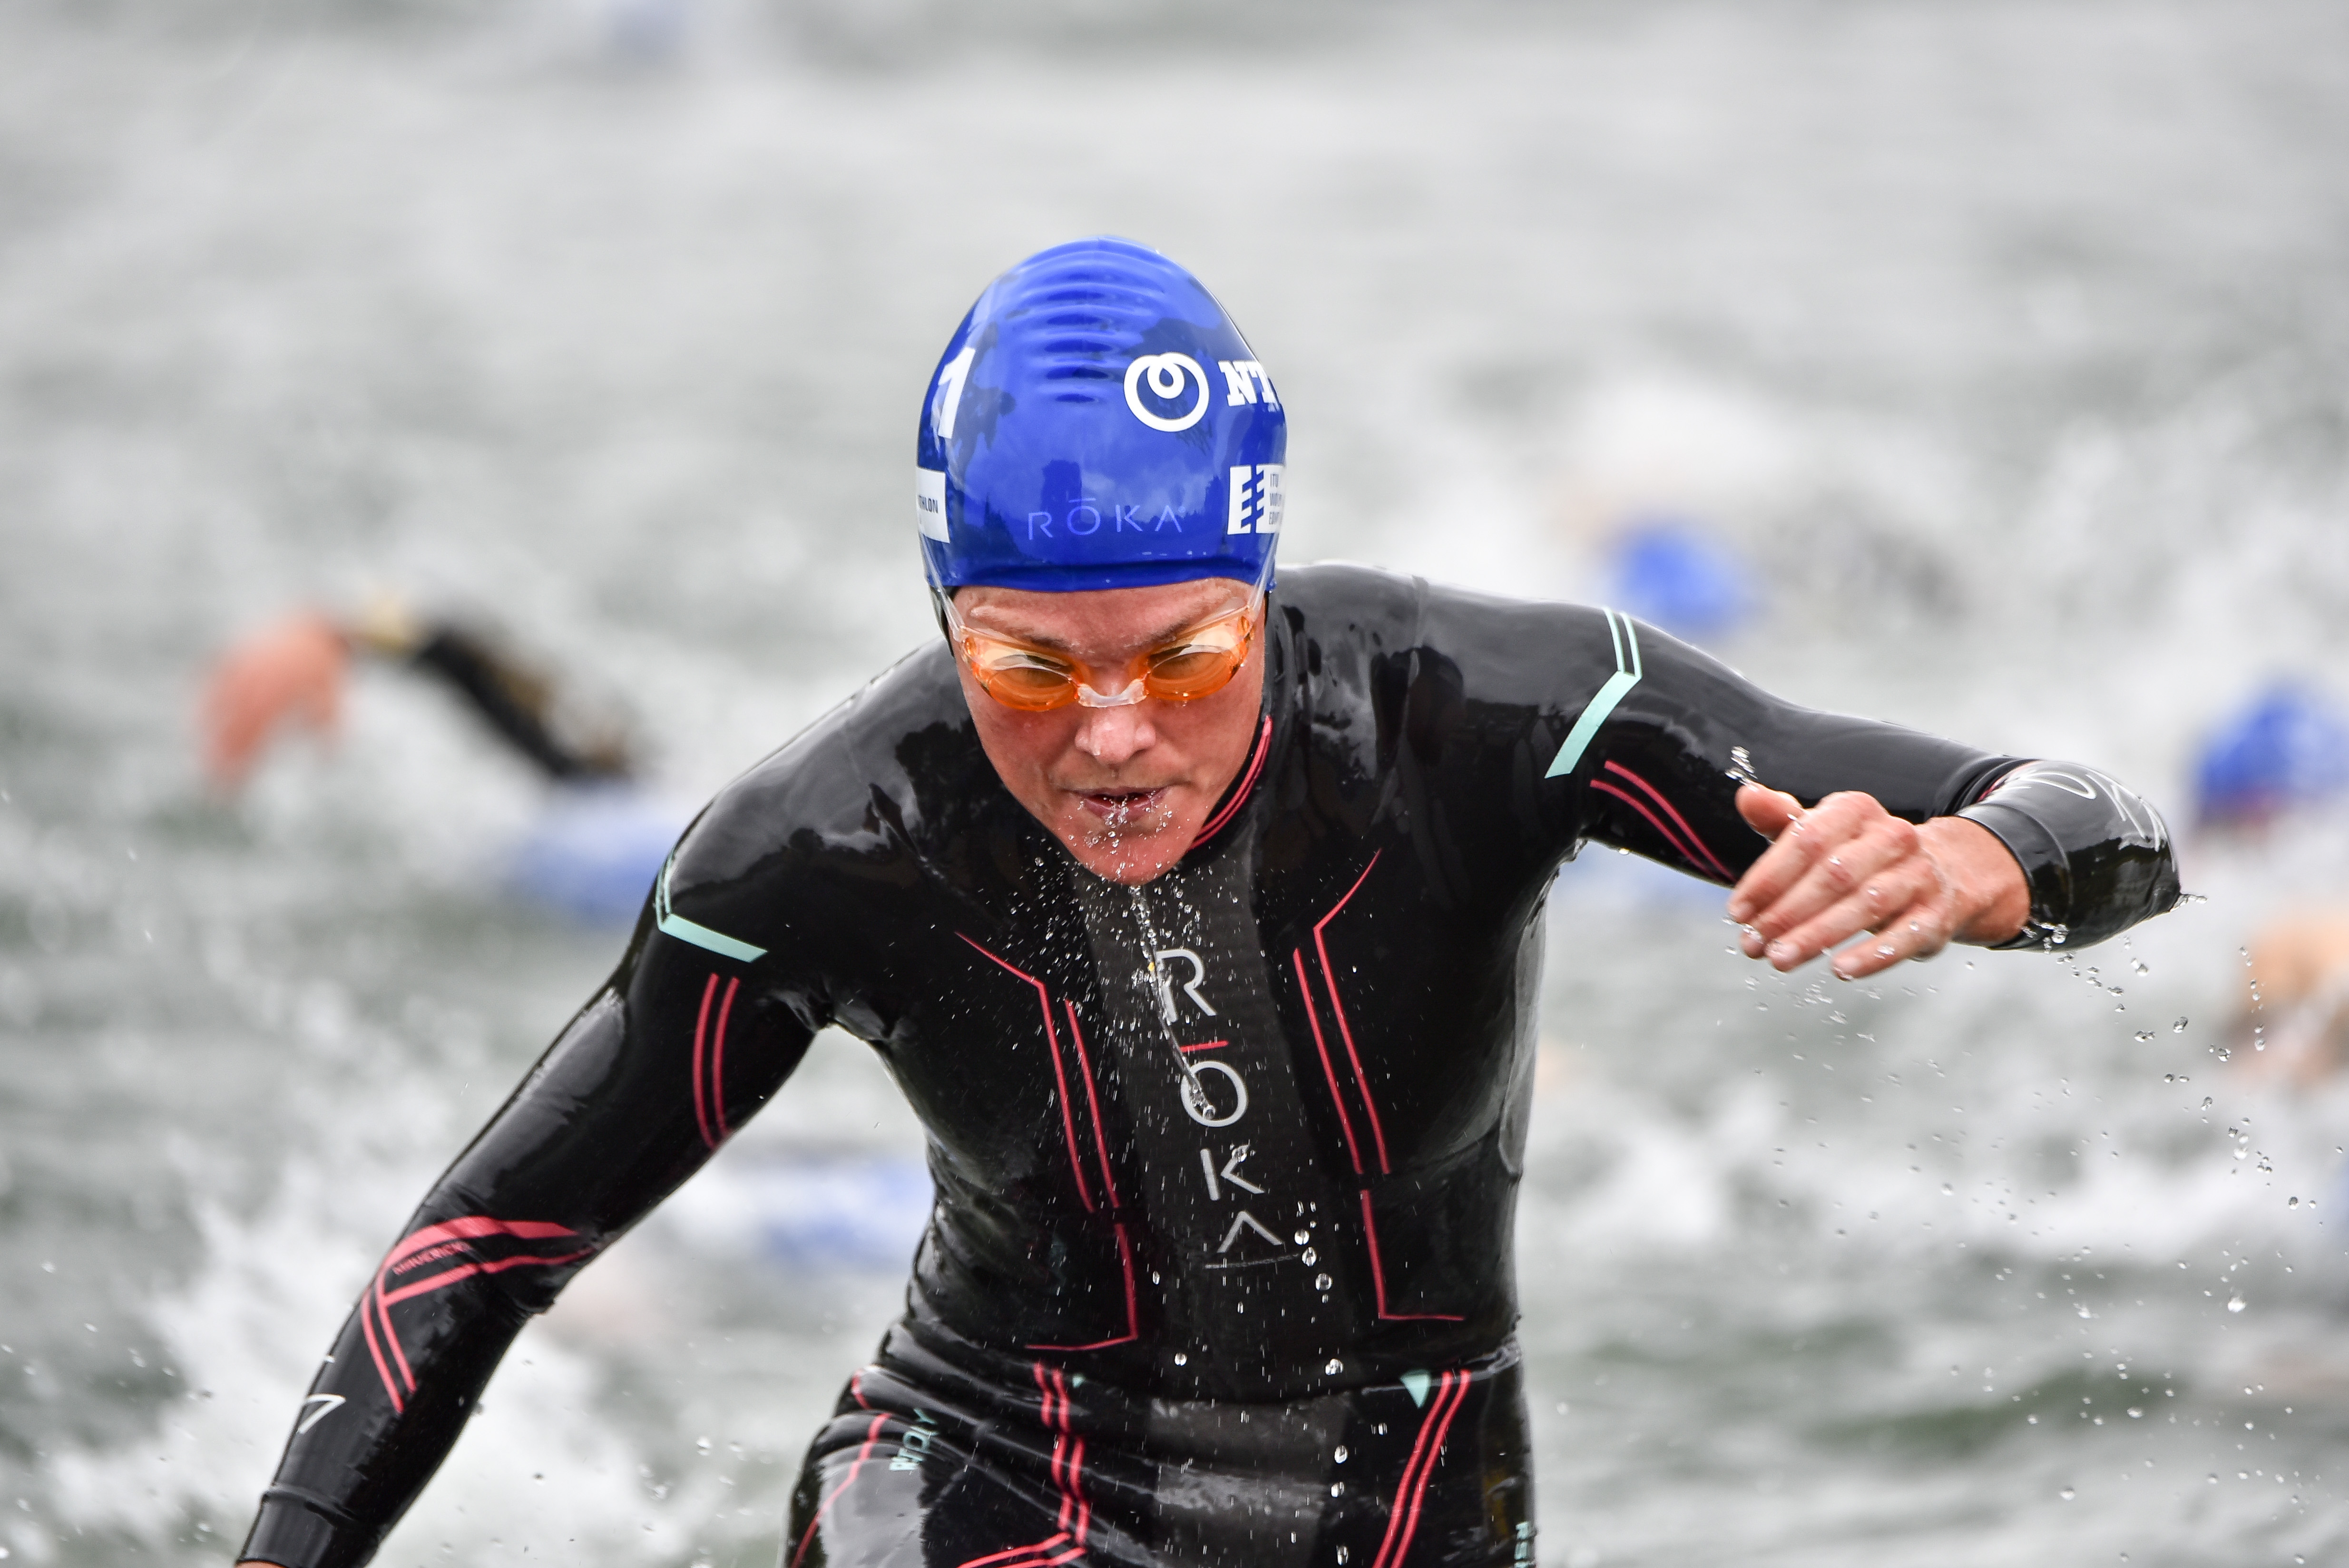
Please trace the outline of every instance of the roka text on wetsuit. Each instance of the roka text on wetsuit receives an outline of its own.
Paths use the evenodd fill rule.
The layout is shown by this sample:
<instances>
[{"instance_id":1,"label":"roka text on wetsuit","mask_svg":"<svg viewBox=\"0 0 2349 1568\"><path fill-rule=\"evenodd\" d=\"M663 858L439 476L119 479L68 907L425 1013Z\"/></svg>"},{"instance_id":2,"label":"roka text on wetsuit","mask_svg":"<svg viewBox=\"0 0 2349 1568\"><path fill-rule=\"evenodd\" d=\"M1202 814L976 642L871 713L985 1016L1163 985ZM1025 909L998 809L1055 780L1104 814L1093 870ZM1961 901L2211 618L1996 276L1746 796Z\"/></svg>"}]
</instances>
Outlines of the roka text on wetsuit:
<instances>
[{"instance_id":1,"label":"roka text on wetsuit","mask_svg":"<svg viewBox=\"0 0 2349 1568\"><path fill-rule=\"evenodd\" d=\"M1196 846L1173 872L1133 888L1087 873L1002 788L979 747L946 648L916 653L724 792L683 839L618 970L432 1192L367 1289L319 1376L246 1552L298 1568L362 1562L445 1453L512 1336L573 1274L688 1175L784 1083L818 1028L835 1023L872 1044L926 1124L937 1201L899 1322L811 1450L783 1548L786 1563L1464 1563L1511 1562L1530 1541L1530 1479L1512 1331L1511 1218L1526 1124L1543 901L1558 866L1587 840L1620 846L1726 884L1765 847L1732 804L1745 776L1804 798L1861 789L1910 820L1962 810L2013 847L2033 886L2033 941L2093 942L2170 905L2178 888L2161 822L2128 791L2087 768L1992 756L1895 727L1781 703L1689 647L1605 610L1485 598L1355 568L1292 568L1271 603L1262 723L1249 759Z\"/></svg>"}]
</instances>

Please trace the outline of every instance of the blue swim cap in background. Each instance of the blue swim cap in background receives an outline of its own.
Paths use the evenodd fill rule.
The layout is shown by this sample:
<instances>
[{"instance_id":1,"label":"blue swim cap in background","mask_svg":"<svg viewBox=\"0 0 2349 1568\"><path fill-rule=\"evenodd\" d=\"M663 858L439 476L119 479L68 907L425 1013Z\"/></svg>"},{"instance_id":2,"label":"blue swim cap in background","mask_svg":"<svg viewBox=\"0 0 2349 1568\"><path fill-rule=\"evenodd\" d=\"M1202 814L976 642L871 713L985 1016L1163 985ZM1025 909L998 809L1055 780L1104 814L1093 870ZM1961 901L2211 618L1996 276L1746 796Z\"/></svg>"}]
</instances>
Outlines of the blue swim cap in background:
<instances>
[{"instance_id":1,"label":"blue swim cap in background","mask_svg":"<svg viewBox=\"0 0 2349 1568\"><path fill-rule=\"evenodd\" d=\"M1698 639L1726 634L1744 619L1752 607L1745 569L1736 555L1701 525L1682 517L1649 514L1631 519L1613 544L1609 566L1611 603L1679 637Z\"/></svg>"},{"instance_id":2,"label":"blue swim cap in background","mask_svg":"<svg viewBox=\"0 0 2349 1568\"><path fill-rule=\"evenodd\" d=\"M2199 817L2207 824L2251 824L2294 807L2319 803L2339 794L2349 781L2349 722L2326 697L2299 682L2280 680L2257 695L2246 708L2225 720L2205 742L2195 763Z\"/></svg>"},{"instance_id":3,"label":"blue swim cap in background","mask_svg":"<svg viewBox=\"0 0 2349 1568\"><path fill-rule=\"evenodd\" d=\"M930 581L942 591L980 584L1058 592L1150 586L1221 576L1267 582L1285 507L1285 417L1272 384L1228 316L1193 275L1158 253L1127 240L1098 236L1051 247L1019 263L988 286L950 339L925 398L917 440L916 503L922 550Z\"/></svg>"}]
</instances>

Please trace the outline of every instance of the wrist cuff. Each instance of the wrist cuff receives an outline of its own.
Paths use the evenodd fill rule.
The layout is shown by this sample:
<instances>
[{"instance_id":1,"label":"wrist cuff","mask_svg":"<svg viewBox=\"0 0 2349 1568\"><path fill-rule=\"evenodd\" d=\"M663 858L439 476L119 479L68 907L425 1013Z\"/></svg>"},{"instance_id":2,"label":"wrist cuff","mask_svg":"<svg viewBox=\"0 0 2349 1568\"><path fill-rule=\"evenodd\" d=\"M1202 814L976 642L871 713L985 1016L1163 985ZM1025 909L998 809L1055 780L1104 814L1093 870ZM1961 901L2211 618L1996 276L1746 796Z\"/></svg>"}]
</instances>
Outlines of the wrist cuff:
<instances>
[{"instance_id":1,"label":"wrist cuff","mask_svg":"<svg viewBox=\"0 0 2349 1568\"><path fill-rule=\"evenodd\" d=\"M2030 814L1992 799L1965 807L1955 814L1992 832L2013 856L2024 876L2030 898L2030 912L2021 932L1992 946L1993 950L2053 948L2064 944L2074 904L2069 857L2054 834Z\"/></svg>"}]
</instances>

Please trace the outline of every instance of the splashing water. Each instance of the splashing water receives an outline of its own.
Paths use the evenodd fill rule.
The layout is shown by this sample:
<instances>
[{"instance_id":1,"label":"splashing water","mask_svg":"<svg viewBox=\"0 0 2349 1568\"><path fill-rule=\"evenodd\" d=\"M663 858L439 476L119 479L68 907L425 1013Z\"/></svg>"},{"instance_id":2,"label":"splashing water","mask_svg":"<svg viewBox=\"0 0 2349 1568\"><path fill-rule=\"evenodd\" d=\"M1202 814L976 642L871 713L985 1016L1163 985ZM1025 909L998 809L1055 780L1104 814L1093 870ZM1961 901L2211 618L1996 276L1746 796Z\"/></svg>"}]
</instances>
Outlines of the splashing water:
<instances>
[{"instance_id":1,"label":"splashing water","mask_svg":"<svg viewBox=\"0 0 2349 1568\"><path fill-rule=\"evenodd\" d=\"M2338 669L2348 613L2348 195L2325 156L2349 117L2349 21L2320 4L1784 11L1709 0L1624 16L1499 4L1435 19L1353 7L989 7L987 31L939 4L564 7L501 11L20 10L0 22L17 88L0 106L0 482L12 527L0 590L0 1497L11 1563L219 1563L239 1537L313 1364L409 1205L612 962L619 939L514 909L483 870L545 803L429 691L363 670L336 744L288 747L233 808L197 788L184 714L204 654L254 620L381 580L506 622L636 702L673 794L700 797L932 631L894 507L912 383L985 277L1049 239L1113 229L1164 245L1217 283L1297 409L1289 558L1345 555L1511 593L1596 593L1627 519L1688 516L1747 571L1727 658L1787 695L2025 753L2082 756L2180 802L2197 722L2237 704L2261 668ZM2349 1410L2339 1339L2342 1086L2293 1092L2183 1036L2243 985L2230 952L2277 901L2340 887L2349 843L2319 825L2282 853L2189 841L2197 903L2120 948L1937 961L1832 996L1720 951L1718 893L1619 856L1578 859L1554 893L1520 1249L1547 1555L1562 1561L2232 1563L2342 1553L2333 1460ZM918 1220L918 1135L862 1048L831 1035L776 1106L525 1336L386 1562L770 1563L801 1448L893 1310ZM884 1216L863 1238L780 1220L824 1205Z\"/></svg>"}]
</instances>

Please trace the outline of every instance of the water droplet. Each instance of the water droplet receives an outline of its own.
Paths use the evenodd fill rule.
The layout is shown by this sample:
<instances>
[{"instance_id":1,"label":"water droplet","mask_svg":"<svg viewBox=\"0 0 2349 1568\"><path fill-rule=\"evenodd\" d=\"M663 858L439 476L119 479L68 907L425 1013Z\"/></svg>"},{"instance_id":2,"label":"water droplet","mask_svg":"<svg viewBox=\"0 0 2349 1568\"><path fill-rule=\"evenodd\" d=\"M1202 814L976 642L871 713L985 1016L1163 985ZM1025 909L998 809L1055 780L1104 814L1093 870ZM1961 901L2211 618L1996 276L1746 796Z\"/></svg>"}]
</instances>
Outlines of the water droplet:
<instances>
[{"instance_id":1,"label":"water droplet","mask_svg":"<svg viewBox=\"0 0 2349 1568\"><path fill-rule=\"evenodd\" d=\"M2073 1501L2076 1494L2074 1488L2067 1486L2060 1490L2058 1496L2064 1501Z\"/></svg>"},{"instance_id":2,"label":"water droplet","mask_svg":"<svg viewBox=\"0 0 2349 1568\"><path fill-rule=\"evenodd\" d=\"M1301 1262L1309 1267L1318 1262L1318 1251L1309 1246L1301 1255Z\"/></svg>"},{"instance_id":3,"label":"water droplet","mask_svg":"<svg viewBox=\"0 0 2349 1568\"><path fill-rule=\"evenodd\" d=\"M2180 1015L2171 1026L2173 1033L2184 1033L2188 1027L2189 1020L2186 1016Z\"/></svg>"},{"instance_id":4,"label":"water droplet","mask_svg":"<svg viewBox=\"0 0 2349 1568\"><path fill-rule=\"evenodd\" d=\"M1180 1352L1176 1352L1173 1358L1174 1365L1179 1366L1187 1365L1187 1354Z\"/></svg>"},{"instance_id":5,"label":"water droplet","mask_svg":"<svg viewBox=\"0 0 2349 1568\"><path fill-rule=\"evenodd\" d=\"M1332 1498L1342 1497L1345 1491L1345 1483L1341 1481L1330 1484L1330 1494Z\"/></svg>"},{"instance_id":6,"label":"water droplet","mask_svg":"<svg viewBox=\"0 0 2349 1568\"><path fill-rule=\"evenodd\" d=\"M2141 1407L2131 1407L2127 1409L2127 1416L2131 1418L2141 1418L2143 1412Z\"/></svg>"},{"instance_id":7,"label":"water droplet","mask_svg":"<svg viewBox=\"0 0 2349 1568\"><path fill-rule=\"evenodd\" d=\"M1294 1243L1300 1246L1307 1244L1310 1241L1309 1231L1299 1230L1294 1232L1293 1239Z\"/></svg>"},{"instance_id":8,"label":"water droplet","mask_svg":"<svg viewBox=\"0 0 2349 1568\"><path fill-rule=\"evenodd\" d=\"M1333 1282L1332 1277L1326 1273L1316 1274L1314 1281L1314 1288L1318 1291L1326 1292L1332 1288Z\"/></svg>"},{"instance_id":9,"label":"water droplet","mask_svg":"<svg viewBox=\"0 0 2349 1568\"><path fill-rule=\"evenodd\" d=\"M2230 1298L2227 1304L2227 1309L2230 1314L2242 1312L2245 1308L2247 1303L2241 1296L2237 1295Z\"/></svg>"},{"instance_id":10,"label":"water droplet","mask_svg":"<svg viewBox=\"0 0 2349 1568\"><path fill-rule=\"evenodd\" d=\"M2296 1209L2300 1204L2300 1199L2295 1196L2289 1198L2287 1207Z\"/></svg>"},{"instance_id":11,"label":"water droplet","mask_svg":"<svg viewBox=\"0 0 2349 1568\"><path fill-rule=\"evenodd\" d=\"M1334 1451L1334 1461L1341 1464L1346 1462L1349 1457L1349 1449L1343 1445L1338 1445Z\"/></svg>"},{"instance_id":12,"label":"water droplet","mask_svg":"<svg viewBox=\"0 0 2349 1568\"><path fill-rule=\"evenodd\" d=\"M1944 1183L1941 1188L1941 1191L1944 1196L1950 1196L1953 1195L1953 1187L1948 1183Z\"/></svg>"},{"instance_id":13,"label":"water droplet","mask_svg":"<svg viewBox=\"0 0 2349 1568\"><path fill-rule=\"evenodd\" d=\"M1342 1370L1342 1361L1339 1358L1333 1357L1329 1360L1325 1368L1326 1374L1331 1376L1339 1375Z\"/></svg>"}]
</instances>

